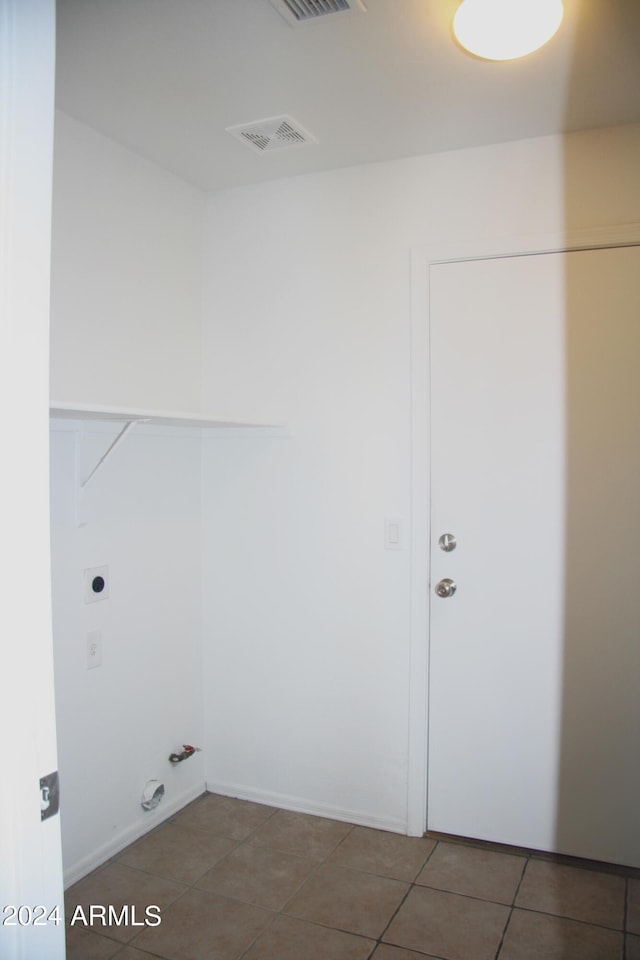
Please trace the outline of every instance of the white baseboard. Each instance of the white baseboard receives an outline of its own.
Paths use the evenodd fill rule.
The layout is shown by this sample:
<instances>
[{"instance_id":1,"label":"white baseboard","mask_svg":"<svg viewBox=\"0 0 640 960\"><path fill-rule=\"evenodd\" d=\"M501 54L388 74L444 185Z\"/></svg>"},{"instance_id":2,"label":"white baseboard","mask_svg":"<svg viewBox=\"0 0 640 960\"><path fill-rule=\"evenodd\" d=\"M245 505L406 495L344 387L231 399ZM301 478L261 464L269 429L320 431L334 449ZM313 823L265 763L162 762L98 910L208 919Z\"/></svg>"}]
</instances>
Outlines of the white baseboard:
<instances>
[{"instance_id":1,"label":"white baseboard","mask_svg":"<svg viewBox=\"0 0 640 960\"><path fill-rule=\"evenodd\" d=\"M309 814L339 821L407 835L407 821L382 817L314 801L308 799L271 792L237 784L207 780L206 786L207 792L250 801L282 809Z\"/></svg>"},{"instance_id":2,"label":"white baseboard","mask_svg":"<svg viewBox=\"0 0 640 960\"><path fill-rule=\"evenodd\" d=\"M131 843L143 836L173 816L188 804L203 794L207 788L203 782L165 804L163 803L150 814L149 818L131 825L112 838L105 844L87 856L72 864L64 866L64 887L67 888L110 859Z\"/></svg>"}]
</instances>

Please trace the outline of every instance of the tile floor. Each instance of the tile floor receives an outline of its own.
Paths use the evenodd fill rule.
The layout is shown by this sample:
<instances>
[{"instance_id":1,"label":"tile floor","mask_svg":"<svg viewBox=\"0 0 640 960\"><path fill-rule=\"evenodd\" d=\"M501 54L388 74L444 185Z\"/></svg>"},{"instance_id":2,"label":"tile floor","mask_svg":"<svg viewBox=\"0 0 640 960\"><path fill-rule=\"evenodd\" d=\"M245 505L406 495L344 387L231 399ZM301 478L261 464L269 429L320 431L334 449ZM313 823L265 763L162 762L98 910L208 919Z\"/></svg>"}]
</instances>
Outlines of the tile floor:
<instances>
[{"instance_id":1,"label":"tile floor","mask_svg":"<svg viewBox=\"0 0 640 960\"><path fill-rule=\"evenodd\" d=\"M640 960L640 872L567 862L519 851L436 838L416 839L211 794L205 795L69 889L66 895L67 924L75 912L79 920L67 929L67 960L149 960L423 960ZM130 925L84 926L91 906L113 906L118 917L126 904Z\"/></svg>"}]
</instances>

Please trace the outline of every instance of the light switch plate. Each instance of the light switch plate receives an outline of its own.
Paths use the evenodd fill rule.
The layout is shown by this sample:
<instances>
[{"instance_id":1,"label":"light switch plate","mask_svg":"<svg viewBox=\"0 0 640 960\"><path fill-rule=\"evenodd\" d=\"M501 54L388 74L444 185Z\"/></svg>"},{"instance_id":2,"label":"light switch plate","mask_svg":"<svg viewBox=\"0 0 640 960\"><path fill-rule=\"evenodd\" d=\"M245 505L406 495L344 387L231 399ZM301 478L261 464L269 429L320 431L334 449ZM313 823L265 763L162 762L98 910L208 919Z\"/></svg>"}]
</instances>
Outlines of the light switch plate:
<instances>
[{"instance_id":1,"label":"light switch plate","mask_svg":"<svg viewBox=\"0 0 640 960\"><path fill-rule=\"evenodd\" d=\"M403 539L402 520L399 518L385 518L384 531L384 541L385 549L402 549L403 545Z\"/></svg>"}]
</instances>

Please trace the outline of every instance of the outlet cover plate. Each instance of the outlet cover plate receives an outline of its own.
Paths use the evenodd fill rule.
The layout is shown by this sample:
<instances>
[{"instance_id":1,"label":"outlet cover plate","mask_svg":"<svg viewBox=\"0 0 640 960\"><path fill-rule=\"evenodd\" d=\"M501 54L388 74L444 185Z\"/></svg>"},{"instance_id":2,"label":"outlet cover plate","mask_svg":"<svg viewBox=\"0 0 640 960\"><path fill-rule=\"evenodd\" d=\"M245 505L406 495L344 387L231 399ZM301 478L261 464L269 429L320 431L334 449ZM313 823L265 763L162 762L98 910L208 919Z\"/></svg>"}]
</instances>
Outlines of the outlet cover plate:
<instances>
[{"instance_id":1,"label":"outlet cover plate","mask_svg":"<svg viewBox=\"0 0 640 960\"><path fill-rule=\"evenodd\" d=\"M87 669L91 669L102 665L102 638L101 631L97 630L88 632L86 640L86 649Z\"/></svg>"}]
</instances>

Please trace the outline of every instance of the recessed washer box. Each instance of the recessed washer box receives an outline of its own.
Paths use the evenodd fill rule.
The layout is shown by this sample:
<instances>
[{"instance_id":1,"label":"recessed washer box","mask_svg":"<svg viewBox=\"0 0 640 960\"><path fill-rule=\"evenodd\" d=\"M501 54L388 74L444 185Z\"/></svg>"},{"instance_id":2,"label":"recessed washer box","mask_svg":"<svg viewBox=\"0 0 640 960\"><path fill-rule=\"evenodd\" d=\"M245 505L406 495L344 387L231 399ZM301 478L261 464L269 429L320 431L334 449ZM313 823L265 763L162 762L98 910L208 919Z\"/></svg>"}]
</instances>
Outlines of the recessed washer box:
<instances>
[{"instance_id":1,"label":"recessed washer box","mask_svg":"<svg viewBox=\"0 0 640 960\"><path fill-rule=\"evenodd\" d=\"M84 575L84 598L86 604L108 599L109 597L109 569L108 565L104 565L90 568L85 568Z\"/></svg>"}]
</instances>

